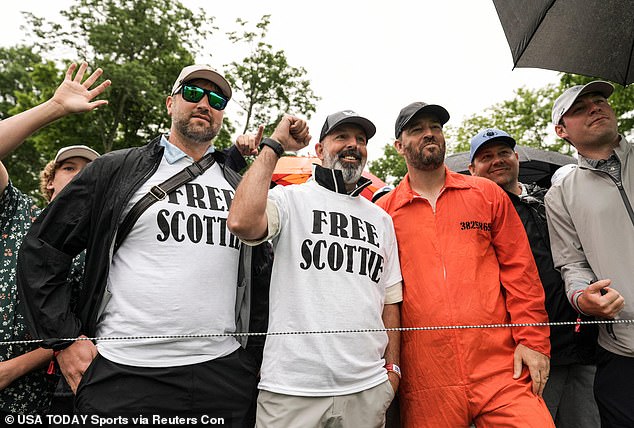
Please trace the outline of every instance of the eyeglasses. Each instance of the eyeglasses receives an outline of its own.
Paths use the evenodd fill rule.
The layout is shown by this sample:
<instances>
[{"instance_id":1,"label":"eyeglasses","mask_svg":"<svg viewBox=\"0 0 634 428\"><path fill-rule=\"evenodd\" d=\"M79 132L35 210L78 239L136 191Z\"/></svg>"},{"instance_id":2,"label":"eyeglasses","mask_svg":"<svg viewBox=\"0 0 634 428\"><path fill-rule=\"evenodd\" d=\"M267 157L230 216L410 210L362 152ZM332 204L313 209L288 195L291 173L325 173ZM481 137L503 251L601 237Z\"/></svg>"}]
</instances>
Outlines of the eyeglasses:
<instances>
[{"instance_id":1,"label":"eyeglasses","mask_svg":"<svg viewBox=\"0 0 634 428\"><path fill-rule=\"evenodd\" d=\"M221 95L215 92L196 86L188 84L184 84L179 92L181 92L183 99L189 102L198 103L203 98L205 94L207 95L209 104L213 109L218 110L224 110L228 102L228 99Z\"/></svg>"}]
</instances>

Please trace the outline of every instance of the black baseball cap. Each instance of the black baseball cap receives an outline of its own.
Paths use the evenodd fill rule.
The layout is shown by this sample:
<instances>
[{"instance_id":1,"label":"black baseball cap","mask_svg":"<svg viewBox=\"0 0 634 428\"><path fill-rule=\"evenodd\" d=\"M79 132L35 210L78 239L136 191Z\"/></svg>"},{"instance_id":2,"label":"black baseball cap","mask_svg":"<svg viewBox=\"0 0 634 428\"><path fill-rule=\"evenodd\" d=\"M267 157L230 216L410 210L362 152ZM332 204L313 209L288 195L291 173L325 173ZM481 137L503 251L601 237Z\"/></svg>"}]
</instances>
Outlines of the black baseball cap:
<instances>
[{"instance_id":1,"label":"black baseball cap","mask_svg":"<svg viewBox=\"0 0 634 428\"><path fill-rule=\"evenodd\" d=\"M411 119L419 112L424 112L436 116L440 121L443 126L449 119L450 116L447 110L442 106L433 104L429 104L422 102L414 102L403 108L398 115L395 125L395 137L399 138L403 130Z\"/></svg>"},{"instance_id":2,"label":"black baseball cap","mask_svg":"<svg viewBox=\"0 0 634 428\"><path fill-rule=\"evenodd\" d=\"M332 114L327 117L322 128L319 140L320 142L331 132L338 126L346 123L355 124L361 127L364 131L366 135L366 139L368 140L374 136L376 132L376 127L371 121L359 115L355 112L351 110L346 110L338 112Z\"/></svg>"}]
</instances>

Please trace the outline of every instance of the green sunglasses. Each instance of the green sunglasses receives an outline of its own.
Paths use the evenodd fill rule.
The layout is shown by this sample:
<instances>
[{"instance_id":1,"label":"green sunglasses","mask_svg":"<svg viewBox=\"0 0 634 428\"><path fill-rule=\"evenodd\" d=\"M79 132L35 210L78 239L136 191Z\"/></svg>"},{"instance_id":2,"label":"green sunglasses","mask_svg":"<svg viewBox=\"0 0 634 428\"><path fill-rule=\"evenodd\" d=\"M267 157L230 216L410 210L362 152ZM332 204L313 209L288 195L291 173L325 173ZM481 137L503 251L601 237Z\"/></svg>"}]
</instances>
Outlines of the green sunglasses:
<instances>
[{"instance_id":1,"label":"green sunglasses","mask_svg":"<svg viewBox=\"0 0 634 428\"><path fill-rule=\"evenodd\" d=\"M204 89L194 85L188 84L184 84L179 92L181 92L183 99L189 102L198 103L203 98L205 94L208 96L208 100L209 104L213 109L218 110L224 110L228 102L228 99L221 95L213 91Z\"/></svg>"}]
</instances>

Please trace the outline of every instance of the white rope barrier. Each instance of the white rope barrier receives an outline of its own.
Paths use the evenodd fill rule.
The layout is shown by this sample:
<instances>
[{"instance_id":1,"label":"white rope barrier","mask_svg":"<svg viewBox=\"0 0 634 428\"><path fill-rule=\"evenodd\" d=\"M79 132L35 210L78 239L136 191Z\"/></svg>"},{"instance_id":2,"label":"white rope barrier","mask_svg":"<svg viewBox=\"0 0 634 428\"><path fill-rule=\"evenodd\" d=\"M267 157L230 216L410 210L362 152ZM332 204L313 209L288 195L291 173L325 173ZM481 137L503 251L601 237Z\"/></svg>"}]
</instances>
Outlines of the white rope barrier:
<instances>
[{"instance_id":1,"label":"white rope barrier","mask_svg":"<svg viewBox=\"0 0 634 428\"><path fill-rule=\"evenodd\" d=\"M599 320L531 323L484 324L474 325L457 325L389 328L365 329L349 329L327 330L301 331L263 332L223 333L189 334L157 335L137 336L115 337L83 337L52 339L46 339L46 341L58 340L65 341L80 341L84 340L95 341L131 341L173 339L204 338L229 337L260 336L310 335L317 334L346 334L373 333L397 331L403 332L449 330L472 329L501 328L526 327L542 327L597 324L633 324L634 320ZM14 341L0 341L0 345L29 344L38 344L45 341L42 339L32 339L34 340Z\"/></svg>"}]
</instances>

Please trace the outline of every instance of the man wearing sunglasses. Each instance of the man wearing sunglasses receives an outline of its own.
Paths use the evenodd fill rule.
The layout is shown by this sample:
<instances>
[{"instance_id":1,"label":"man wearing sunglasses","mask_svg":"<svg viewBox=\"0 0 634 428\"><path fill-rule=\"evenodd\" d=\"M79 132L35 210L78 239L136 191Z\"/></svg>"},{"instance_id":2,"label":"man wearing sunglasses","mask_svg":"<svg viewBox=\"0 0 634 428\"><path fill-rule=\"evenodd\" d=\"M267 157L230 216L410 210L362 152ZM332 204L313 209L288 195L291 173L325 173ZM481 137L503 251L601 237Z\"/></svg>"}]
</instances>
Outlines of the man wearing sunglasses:
<instances>
[{"instance_id":1,"label":"man wearing sunglasses","mask_svg":"<svg viewBox=\"0 0 634 428\"><path fill-rule=\"evenodd\" d=\"M230 157L213 149L212 141L220 129L225 107L233 92L224 77L208 66L194 65L183 68L165 102L172 121L169 135L160 135L144 146L113 152L94 161L65 190L32 226L19 255L19 284L27 302L27 313L33 330L55 350L58 364L76 395L76 408L79 413L109 415L169 414L186 416L205 415L226 419L231 427L253 426L258 361L243 348L253 342L238 341L231 333L258 329L249 323L251 312L251 280L267 282L270 253L265 246L253 248L242 245L226 228L226 217L240 176L226 166L242 159L234 147ZM71 312L65 281L72 257L87 248L85 279L77 314ZM157 200L143 211L121 243L115 246L115 238L125 217L149 192ZM186 167L201 174L167 194L159 187ZM98 338L93 341L63 341L52 338L73 338L81 335ZM205 171L196 162L208 162ZM118 337L132 340L100 340Z\"/></svg>"}]
</instances>

